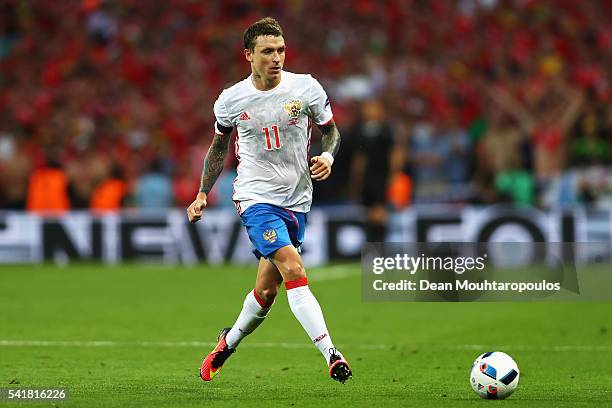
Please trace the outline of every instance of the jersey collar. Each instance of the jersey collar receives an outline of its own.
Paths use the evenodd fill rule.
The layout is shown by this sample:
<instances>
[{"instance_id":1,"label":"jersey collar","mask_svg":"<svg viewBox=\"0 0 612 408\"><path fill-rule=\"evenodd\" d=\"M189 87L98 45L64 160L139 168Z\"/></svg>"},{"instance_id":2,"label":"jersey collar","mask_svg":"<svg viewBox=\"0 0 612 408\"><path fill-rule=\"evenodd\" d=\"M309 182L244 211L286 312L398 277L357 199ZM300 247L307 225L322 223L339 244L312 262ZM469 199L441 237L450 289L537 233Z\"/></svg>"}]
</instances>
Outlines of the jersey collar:
<instances>
[{"instance_id":1,"label":"jersey collar","mask_svg":"<svg viewBox=\"0 0 612 408\"><path fill-rule=\"evenodd\" d=\"M284 70L281 70L281 79L279 83L274 88L267 90L263 91L256 88L253 83L252 78L252 72L247 79L248 82L251 89L257 93L264 94L272 93L280 89L283 84L283 80L285 72Z\"/></svg>"}]
</instances>

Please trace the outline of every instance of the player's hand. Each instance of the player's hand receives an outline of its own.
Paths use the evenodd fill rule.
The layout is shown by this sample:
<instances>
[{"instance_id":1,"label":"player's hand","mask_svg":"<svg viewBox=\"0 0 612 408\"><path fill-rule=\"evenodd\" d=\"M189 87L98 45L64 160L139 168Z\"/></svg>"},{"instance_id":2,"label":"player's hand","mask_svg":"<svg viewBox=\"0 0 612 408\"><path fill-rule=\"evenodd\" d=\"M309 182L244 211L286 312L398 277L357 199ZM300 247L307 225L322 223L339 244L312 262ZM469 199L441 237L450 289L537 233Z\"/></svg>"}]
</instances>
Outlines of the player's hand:
<instances>
[{"instance_id":1,"label":"player's hand","mask_svg":"<svg viewBox=\"0 0 612 408\"><path fill-rule=\"evenodd\" d=\"M203 214L203 210L207 205L207 197L205 192L201 192L197 194L196 199L192 203L187 209L188 220L192 223L194 223L201 219Z\"/></svg>"},{"instance_id":2,"label":"player's hand","mask_svg":"<svg viewBox=\"0 0 612 408\"><path fill-rule=\"evenodd\" d=\"M316 156L311 158L312 165L310 168L311 174L311 178L316 181L322 181L327 179L331 174L331 165L330 161L326 158L321 156Z\"/></svg>"}]
</instances>

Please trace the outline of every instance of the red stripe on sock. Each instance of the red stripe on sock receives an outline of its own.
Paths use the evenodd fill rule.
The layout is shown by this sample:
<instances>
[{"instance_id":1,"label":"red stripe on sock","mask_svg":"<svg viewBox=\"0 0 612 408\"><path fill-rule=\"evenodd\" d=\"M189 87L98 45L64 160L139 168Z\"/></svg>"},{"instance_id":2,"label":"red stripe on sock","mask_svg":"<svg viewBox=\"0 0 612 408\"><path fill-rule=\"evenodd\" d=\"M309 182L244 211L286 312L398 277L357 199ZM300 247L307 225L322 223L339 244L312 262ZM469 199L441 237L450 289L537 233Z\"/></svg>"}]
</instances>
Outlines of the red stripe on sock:
<instances>
[{"instance_id":1,"label":"red stripe on sock","mask_svg":"<svg viewBox=\"0 0 612 408\"><path fill-rule=\"evenodd\" d=\"M263 308L267 307L265 302L264 301L257 293L255 289L254 288L253 293L255 298L261 307Z\"/></svg>"},{"instance_id":2,"label":"red stripe on sock","mask_svg":"<svg viewBox=\"0 0 612 408\"><path fill-rule=\"evenodd\" d=\"M303 286L307 286L308 285L308 281L307 277L303 277L295 280L290 281L286 281L285 284L286 289L288 290Z\"/></svg>"},{"instance_id":3,"label":"red stripe on sock","mask_svg":"<svg viewBox=\"0 0 612 408\"><path fill-rule=\"evenodd\" d=\"M267 303L258 295L255 289L253 291L254 296L258 303L262 308L267 308L271 306L274 302L274 299L273 299Z\"/></svg>"}]
</instances>

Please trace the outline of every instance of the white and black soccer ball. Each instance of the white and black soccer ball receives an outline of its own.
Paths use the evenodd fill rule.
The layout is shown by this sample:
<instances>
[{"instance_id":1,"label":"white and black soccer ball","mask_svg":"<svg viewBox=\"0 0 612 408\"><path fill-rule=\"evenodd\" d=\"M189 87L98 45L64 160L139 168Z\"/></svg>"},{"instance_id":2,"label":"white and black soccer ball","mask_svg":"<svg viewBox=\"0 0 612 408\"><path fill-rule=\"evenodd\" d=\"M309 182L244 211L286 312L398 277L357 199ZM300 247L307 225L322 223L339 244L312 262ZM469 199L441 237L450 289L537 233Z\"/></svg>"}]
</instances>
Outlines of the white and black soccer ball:
<instances>
[{"instance_id":1,"label":"white and black soccer ball","mask_svg":"<svg viewBox=\"0 0 612 408\"><path fill-rule=\"evenodd\" d=\"M481 397L487 399L504 399L511 395L516 389L518 385L520 373L516 362L508 355L502 352L497 351L495 352L488 352L478 356L473 365L470 374L470 383L474 391Z\"/></svg>"}]
</instances>

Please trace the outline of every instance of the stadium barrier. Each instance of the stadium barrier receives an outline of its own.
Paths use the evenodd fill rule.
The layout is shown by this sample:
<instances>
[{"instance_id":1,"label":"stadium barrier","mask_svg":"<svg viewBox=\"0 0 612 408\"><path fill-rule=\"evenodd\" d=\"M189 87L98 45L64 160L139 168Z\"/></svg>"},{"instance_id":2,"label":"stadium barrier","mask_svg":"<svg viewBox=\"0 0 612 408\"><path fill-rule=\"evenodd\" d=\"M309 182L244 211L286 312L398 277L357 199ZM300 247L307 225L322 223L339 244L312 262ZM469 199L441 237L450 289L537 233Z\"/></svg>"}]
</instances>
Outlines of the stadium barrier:
<instances>
[{"instance_id":1,"label":"stadium barrier","mask_svg":"<svg viewBox=\"0 0 612 408\"><path fill-rule=\"evenodd\" d=\"M165 211L142 211L128 210L118 213L103 215L75 211L56 216L45 216L22 212L0 211L0 264L52 262L63 264L73 261L92 261L114 264L126 261L145 261L190 264L202 262L217 263L248 263L256 261L251 253L249 241L239 218L233 209L209 209L201 222L192 225L188 222L184 210L174 209ZM597 210L583 207L545 211L532 208L427 206L420 208L413 208L391 215L389 222L387 242L399 242L612 242L612 210ZM362 208L353 206L314 208L309 215L306 238L303 248L303 256L307 265L316 266L332 261L359 261L366 239L365 212Z\"/></svg>"}]
</instances>

